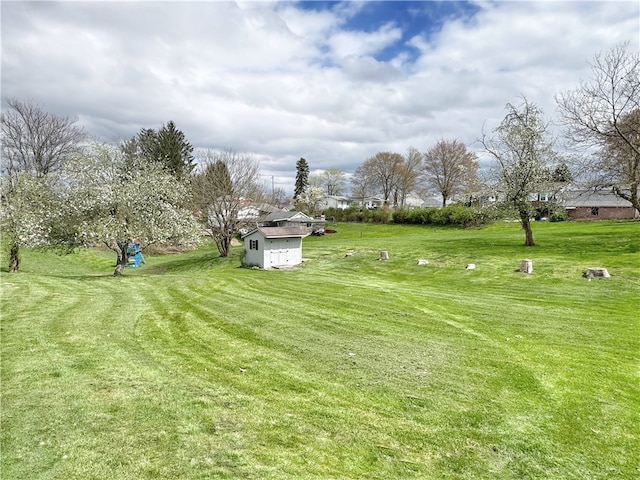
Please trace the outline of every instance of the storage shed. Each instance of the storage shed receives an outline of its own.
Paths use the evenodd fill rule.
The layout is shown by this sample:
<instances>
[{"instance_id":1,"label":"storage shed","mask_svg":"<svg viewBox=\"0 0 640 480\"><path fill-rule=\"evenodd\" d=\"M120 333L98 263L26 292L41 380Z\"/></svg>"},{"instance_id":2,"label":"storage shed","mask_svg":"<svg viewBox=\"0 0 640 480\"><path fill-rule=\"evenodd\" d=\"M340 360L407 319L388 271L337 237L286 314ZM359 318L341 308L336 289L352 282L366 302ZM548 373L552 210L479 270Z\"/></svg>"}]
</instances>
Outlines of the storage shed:
<instances>
[{"instance_id":1,"label":"storage shed","mask_svg":"<svg viewBox=\"0 0 640 480\"><path fill-rule=\"evenodd\" d=\"M295 227L258 227L243 236L245 251L245 264L251 266L258 266L259 268L266 269L297 265L302 262L302 239L308 235L306 229Z\"/></svg>"}]
</instances>

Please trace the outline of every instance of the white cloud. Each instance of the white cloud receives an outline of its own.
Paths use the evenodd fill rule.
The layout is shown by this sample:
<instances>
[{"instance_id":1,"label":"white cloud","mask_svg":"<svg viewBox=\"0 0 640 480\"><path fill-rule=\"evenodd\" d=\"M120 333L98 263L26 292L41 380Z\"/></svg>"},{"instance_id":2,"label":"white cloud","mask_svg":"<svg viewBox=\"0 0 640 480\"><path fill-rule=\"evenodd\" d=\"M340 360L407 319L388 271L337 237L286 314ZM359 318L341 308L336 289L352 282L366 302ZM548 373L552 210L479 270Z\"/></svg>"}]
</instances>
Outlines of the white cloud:
<instances>
[{"instance_id":1,"label":"white cloud","mask_svg":"<svg viewBox=\"0 0 640 480\"><path fill-rule=\"evenodd\" d=\"M293 2L2 2L2 96L34 100L55 113L78 118L90 133L109 140L133 137L141 127L156 128L172 119L196 147L229 148L256 156L266 177L274 176L287 191L292 189L296 160L304 155L313 170L335 167L351 172L368 157L383 149L404 153L410 145L424 151L440 138L456 138L471 146L483 127L493 128L504 115L504 105L524 95L554 116L554 94L573 88L590 73L587 61L600 51L627 40L638 50L640 7L636 2L480 2L476 15L440 19L441 29L413 37L393 58L381 61L380 52L391 52L403 38L402 24L389 17L377 27L363 31L349 23L365 4L347 1L324 11L302 10Z\"/></svg>"}]
</instances>

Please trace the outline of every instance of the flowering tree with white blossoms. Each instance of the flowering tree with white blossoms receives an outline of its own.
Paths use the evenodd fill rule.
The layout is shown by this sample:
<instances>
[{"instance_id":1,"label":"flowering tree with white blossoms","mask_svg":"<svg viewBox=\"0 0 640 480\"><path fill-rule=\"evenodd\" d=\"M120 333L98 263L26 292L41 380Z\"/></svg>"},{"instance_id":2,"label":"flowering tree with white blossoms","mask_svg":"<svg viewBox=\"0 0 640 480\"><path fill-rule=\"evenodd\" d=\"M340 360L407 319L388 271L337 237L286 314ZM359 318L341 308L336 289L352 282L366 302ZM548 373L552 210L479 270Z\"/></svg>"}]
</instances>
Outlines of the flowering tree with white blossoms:
<instances>
[{"instance_id":1,"label":"flowering tree with white blossoms","mask_svg":"<svg viewBox=\"0 0 640 480\"><path fill-rule=\"evenodd\" d=\"M303 209L309 214L313 216L320 212L324 201L324 192L322 188L318 187L309 187L302 193L296 197L296 204Z\"/></svg>"},{"instance_id":2,"label":"flowering tree with white blossoms","mask_svg":"<svg viewBox=\"0 0 640 480\"><path fill-rule=\"evenodd\" d=\"M7 108L0 113L0 144L2 155L0 166L0 208L3 237L9 249L9 270L16 273L19 268L19 252L21 246L39 247L49 243L50 234L60 228L60 218L55 217L61 212L54 206L55 200L54 187L58 179L58 174L67 161L81 151L81 144L85 138L83 130L75 125L75 120L46 112L42 107L29 101L25 102L15 99L6 99Z\"/></svg>"},{"instance_id":3,"label":"flowering tree with white blossoms","mask_svg":"<svg viewBox=\"0 0 640 480\"><path fill-rule=\"evenodd\" d=\"M62 192L67 218L73 218L76 226L75 244L103 244L117 255L117 264L113 275L121 275L128 260L127 244L135 238L143 249L153 244L177 244L188 247L194 247L200 240L198 224L186 205L188 194L185 185L177 181L160 166L143 160L134 162L125 158L116 146L105 144L93 144L85 155L70 163L65 172L67 186Z\"/></svg>"},{"instance_id":4,"label":"flowering tree with white blossoms","mask_svg":"<svg viewBox=\"0 0 640 480\"><path fill-rule=\"evenodd\" d=\"M3 235L7 240L9 247L9 270L14 273L19 270L20 260L19 252L21 247L39 247L48 246L50 234L56 224L59 223L58 210L54 207L57 203L52 175L44 176L37 176L30 173L22 172L15 175L10 179L11 186L7 177L3 178L1 219Z\"/></svg>"},{"instance_id":5,"label":"flowering tree with white blossoms","mask_svg":"<svg viewBox=\"0 0 640 480\"><path fill-rule=\"evenodd\" d=\"M555 150L554 141L548 130L548 124L544 118L543 111L535 104L524 98L520 105L506 104L507 114L499 126L494 129L492 137L483 136L481 141L486 151L495 161L494 177L505 206L518 214L522 228L525 233L525 246L535 246L531 222L534 211L531 196L538 192L548 190L550 182L550 166L560 157Z\"/></svg>"}]
</instances>

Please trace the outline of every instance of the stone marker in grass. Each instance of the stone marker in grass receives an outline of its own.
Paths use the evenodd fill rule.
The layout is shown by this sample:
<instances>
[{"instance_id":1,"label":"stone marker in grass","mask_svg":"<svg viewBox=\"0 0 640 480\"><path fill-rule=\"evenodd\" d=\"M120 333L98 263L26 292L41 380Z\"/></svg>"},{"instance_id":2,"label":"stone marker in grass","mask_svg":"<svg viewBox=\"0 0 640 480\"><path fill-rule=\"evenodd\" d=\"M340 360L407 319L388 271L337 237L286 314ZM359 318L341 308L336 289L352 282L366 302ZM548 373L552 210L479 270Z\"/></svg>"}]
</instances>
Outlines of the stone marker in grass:
<instances>
[{"instance_id":1,"label":"stone marker in grass","mask_svg":"<svg viewBox=\"0 0 640 480\"><path fill-rule=\"evenodd\" d=\"M606 268L598 267L591 267L584 271L583 276L586 278L590 279L596 277L606 278L610 278L610 274Z\"/></svg>"},{"instance_id":2,"label":"stone marker in grass","mask_svg":"<svg viewBox=\"0 0 640 480\"><path fill-rule=\"evenodd\" d=\"M521 262L520 270L518 271L525 273L530 274L534 271L533 270L532 260L526 259L525 259L521 261Z\"/></svg>"}]
</instances>

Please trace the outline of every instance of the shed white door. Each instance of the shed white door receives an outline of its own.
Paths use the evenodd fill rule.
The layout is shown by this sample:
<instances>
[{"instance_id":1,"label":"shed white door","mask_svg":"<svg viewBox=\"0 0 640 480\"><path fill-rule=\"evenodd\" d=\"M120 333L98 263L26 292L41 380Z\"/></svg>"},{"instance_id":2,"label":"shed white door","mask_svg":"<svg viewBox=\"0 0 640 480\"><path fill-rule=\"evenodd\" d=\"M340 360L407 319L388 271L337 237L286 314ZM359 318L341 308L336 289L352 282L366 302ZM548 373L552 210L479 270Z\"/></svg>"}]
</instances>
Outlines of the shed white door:
<instances>
[{"instance_id":1,"label":"shed white door","mask_svg":"<svg viewBox=\"0 0 640 480\"><path fill-rule=\"evenodd\" d=\"M290 263L289 247L290 247L288 239L271 239L270 242L270 266L275 266L286 265Z\"/></svg>"}]
</instances>

